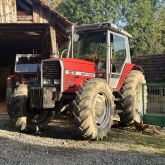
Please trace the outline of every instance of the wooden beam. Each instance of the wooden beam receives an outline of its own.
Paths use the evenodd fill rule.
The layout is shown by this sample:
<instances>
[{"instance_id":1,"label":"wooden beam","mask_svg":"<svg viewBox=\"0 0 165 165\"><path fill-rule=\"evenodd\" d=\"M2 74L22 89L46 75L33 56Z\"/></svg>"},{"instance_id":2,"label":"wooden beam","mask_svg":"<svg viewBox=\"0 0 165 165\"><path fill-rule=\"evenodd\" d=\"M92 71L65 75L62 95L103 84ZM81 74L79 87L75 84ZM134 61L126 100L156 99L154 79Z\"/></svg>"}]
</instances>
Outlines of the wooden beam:
<instances>
[{"instance_id":1,"label":"wooden beam","mask_svg":"<svg viewBox=\"0 0 165 165\"><path fill-rule=\"evenodd\" d=\"M56 34L55 27L55 23L51 23L50 27L50 31L51 43L51 52L52 50L51 54L52 52L51 57L58 57L59 56L58 53L57 47Z\"/></svg>"},{"instance_id":2,"label":"wooden beam","mask_svg":"<svg viewBox=\"0 0 165 165\"><path fill-rule=\"evenodd\" d=\"M44 41L49 35L50 37L50 26L48 25L46 29L43 31L42 36L42 42L41 46L44 46L44 42L46 41Z\"/></svg>"},{"instance_id":3,"label":"wooden beam","mask_svg":"<svg viewBox=\"0 0 165 165\"><path fill-rule=\"evenodd\" d=\"M14 30L21 31L21 30L24 31L28 30L35 31L42 30L46 29L46 27L38 26L34 27L36 26L27 26L24 24L25 25L18 27L20 26L16 27L18 26L9 26L11 27L7 26L1 27L1 24L0 27L0 32L7 31L13 31L14 33Z\"/></svg>"},{"instance_id":4,"label":"wooden beam","mask_svg":"<svg viewBox=\"0 0 165 165\"><path fill-rule=\"evenodd\" d=\"M31 32L43 34L42 33L44 34L45 30L43 29L37 29L39 30L35 29L13 29L15 30L10 29L6 29L2 31L0 31L0 38L2 34L3 35L8 35L8 33L12 33L13 34L17 32L25 32L23 33Z\"/></svg>"},{"instance_id":5,"label":"wooden beam","mask_svg":"<svg viewBox=\"0 0 165 165\"><path fill-rule=\"evenodd\" d=\"M33 5L32 0L24 0L27 2L31 5Z\"/></svg>"},{"instance_id":6,"label":"wooden beam","mask_svg":"<svg viewBox=\"0 0 165 165\"><path fill-rule=\"evenodd\" d=\"M17 16L17 21L33 21L33 19L32 15L30 16L24 15L26 16L21 15L23 16Z\"/></svg>"},{"instance_id":7,"label":"wooden beam","mask_svg":"<svg viewBox=\"0 0 165 165\"><path fill-rule=\"evenodd\" d=\"M17 0L18 4L23 8L28 11L31 11L31 9L23 3L22 4L21 0Z\"/></svg>"}]
</instances>

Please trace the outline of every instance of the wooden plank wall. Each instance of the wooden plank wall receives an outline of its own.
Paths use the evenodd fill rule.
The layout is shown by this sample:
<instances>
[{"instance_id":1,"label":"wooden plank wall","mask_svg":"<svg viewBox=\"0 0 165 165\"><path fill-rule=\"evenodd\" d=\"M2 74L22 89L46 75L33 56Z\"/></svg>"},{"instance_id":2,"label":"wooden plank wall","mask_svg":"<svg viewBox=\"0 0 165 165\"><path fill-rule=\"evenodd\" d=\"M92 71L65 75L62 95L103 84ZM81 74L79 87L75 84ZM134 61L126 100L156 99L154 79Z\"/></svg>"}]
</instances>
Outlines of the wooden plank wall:
<instances>
[{"instance_id":1,"label":"wooden plank wall","mask_svg":"<svg viewBox=\"0 0 165 165\"><path fill-rule=\"evenodd\" d=\"M17 21L17 13L16 4L16 0L0 0L0 23L16 23ZM49 21L49 10L46 9L42 7L42 6L35 2L33 2L33 22L36 23L48 23ZM19 19L21 19L20 17Z\"/></svg>"},{"instance_id":2,"label":"wooden plank wall","mask_svg":"<svg viewBox=\"0 0 165 165\"><path fill-rule=\"evenodd\" d=\"M36 3L33 3L33 22L36 23L49 23L49 10L44 9L42 6Z\"/></svg>"},{"instance_id":3,"label":"wooden plank wall","mask_svg":"<svg viewBox=\"0 0 165 165\"><path fill-rule=\"evenodd\" d=\"M0 23L16 23L17 19L16 8L16 0L0 0Z\"/></svg>"},{"instance_id":4,"label":"wooden plank wall","mask_svg":"<svg viewBox=\"0 0 165 165\"><path fill-rule=\"evenodd\" d=\"M50 10L48 10L44 8L40 5L34 2L33 3L33 22L36 23L48 23L50 27L49 31L50 35L51 45L51 49L50 54L57 55L58 53L58 49L57 45L56 36L55 24L56 20L54 19L54 15L52 15L50 14Z\"/></svg>"}]
</instances>

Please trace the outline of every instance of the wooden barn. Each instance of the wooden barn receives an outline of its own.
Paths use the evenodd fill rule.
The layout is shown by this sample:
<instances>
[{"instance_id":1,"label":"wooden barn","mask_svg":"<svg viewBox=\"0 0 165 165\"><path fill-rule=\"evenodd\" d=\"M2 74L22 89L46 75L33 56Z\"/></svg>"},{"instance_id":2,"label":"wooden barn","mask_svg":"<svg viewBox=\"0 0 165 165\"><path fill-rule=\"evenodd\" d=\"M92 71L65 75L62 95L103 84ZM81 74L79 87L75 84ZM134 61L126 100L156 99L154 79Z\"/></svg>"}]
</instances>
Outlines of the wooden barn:
<instances>
[{"instance_id":1,"label":"wooden barn","mask_svg":"<svg viewBox=\"0 0 165 165\"><path fill-rule=\"evenodd\" d=\"M66 32L66 28L71 26L71 22L64 17L63 17L57 12L53 10L48 6L44 4L42 0L0 0L0 97L5 96L6 86L6 78L14 72L15 58L16 54L41 54L42 59L50 58L50 56L58 56L60 51L68 42L69 38Z\"/></svg>"}]
</instances>

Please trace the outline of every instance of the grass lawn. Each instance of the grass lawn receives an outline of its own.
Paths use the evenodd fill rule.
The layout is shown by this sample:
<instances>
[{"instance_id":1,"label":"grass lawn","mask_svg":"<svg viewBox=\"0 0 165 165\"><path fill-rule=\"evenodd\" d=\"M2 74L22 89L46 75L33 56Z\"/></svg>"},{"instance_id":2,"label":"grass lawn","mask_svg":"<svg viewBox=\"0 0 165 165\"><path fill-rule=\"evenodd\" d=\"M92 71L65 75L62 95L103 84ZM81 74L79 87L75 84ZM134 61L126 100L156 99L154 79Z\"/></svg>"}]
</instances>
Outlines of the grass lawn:
<instances>
[{"instance_id":1,"label":"grass lawn","mask_svg":"<svg viewBox=\"0 0 165 165\"><path fill-rule=\"evenodd\" d=\"M165 154L165 137L164 135L150 134L143 134L139 132L135 132L134 130L125 130L117 128L112 128L112 132L109 134L108 138L104 139L102 142L114 142L121 143L121 145L125 145L130 149L128 150L137 151L145 150L151 152Z\"/></svg>"}]
</instances>

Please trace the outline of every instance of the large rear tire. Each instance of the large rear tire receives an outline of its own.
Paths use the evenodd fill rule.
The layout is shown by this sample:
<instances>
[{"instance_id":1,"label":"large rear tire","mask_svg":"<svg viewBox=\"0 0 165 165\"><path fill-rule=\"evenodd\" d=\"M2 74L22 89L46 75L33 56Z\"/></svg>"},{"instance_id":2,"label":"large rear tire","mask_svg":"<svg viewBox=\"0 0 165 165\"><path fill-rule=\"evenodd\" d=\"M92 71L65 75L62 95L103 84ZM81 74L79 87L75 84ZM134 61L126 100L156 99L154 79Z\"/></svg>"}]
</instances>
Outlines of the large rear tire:
<instances>
[{"instance_id":1,"label":"large rear tire","mask_svg":"<svg viewBox=\"0 0 165 165\"><path fill-rule=\"evenodd\" d=\"M81 86L78 92L76 92L77 95L75 100L73 102L74 107L73 112L74 120L75 124L78 128L80 135L85 139L92 139L97 140L102 139L107 135L110 130L112 124L114 112L114 97L110 88L107 83L104 79L96 78L87 81Z\"/></svg>"},{"instance_id":2,"label":"large rear tire","mask_svg":"<svg viewBox=\"0 0 165 165\"><path fill-rule=\"evenodd\" d=\"M122 105L123 113L119 114L121 123L125 126L128 125L135 123L133 122L135 121L139 123L142 123L143 108L142 93L142 84L147 82L146 81L145 78L142 72L137 70L132 70L127 76L124 83L122 87L121 93L123 96L124 97L122 102L121 105ZM147 103L146 100L148 99L143 99L145 100L144 105L145 108ZM144 91L145 90L144 92L147 93L147 89L145 87ZM145 95L146 97L148 96L146 95Z\"/></svg>"},{"instance_id":3,"label":"large rear tire","mask_svg":"<svg viewBox=\"0 0 165 165\"><path fill-rule=\"evenodd\" d=\"M52 116L52 112L40 109L36 109L30 108L28 101L27 94L27 86L25 85L20 85L20 86L16 88L13 95L11 99L11 104L9 110L9 114L12 119L12 120L15 125L20 131L27 132L39 132L47 125L50 120Z\"/></svg>"}]
</instances>

